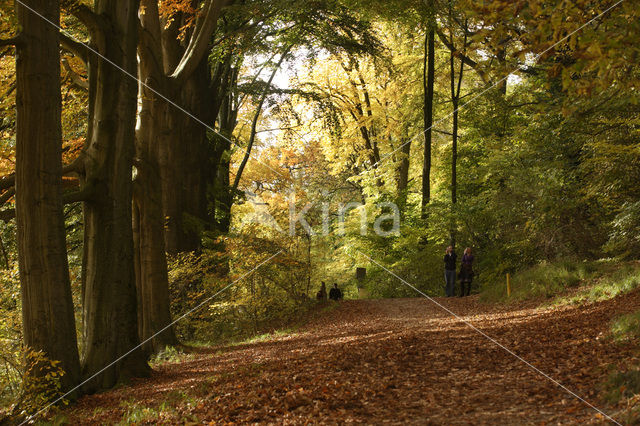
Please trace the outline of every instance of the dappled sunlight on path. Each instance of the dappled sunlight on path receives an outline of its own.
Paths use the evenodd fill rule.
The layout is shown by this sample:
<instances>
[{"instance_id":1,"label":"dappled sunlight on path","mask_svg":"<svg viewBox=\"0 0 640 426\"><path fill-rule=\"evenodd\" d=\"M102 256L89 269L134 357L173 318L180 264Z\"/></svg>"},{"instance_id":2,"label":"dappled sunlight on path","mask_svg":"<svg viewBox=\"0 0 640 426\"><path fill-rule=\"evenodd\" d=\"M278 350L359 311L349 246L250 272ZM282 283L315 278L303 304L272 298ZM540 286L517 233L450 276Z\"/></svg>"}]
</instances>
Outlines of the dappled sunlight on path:
<instances>
[{"instance_id":1,"label":"dappled sunlight on path","mask_svg":"<svg viewBox=\"0 0 640 426\"><path fill-rule=\"evenodd\" d=\"M316 320L297 332L265 341L205 350L180 363L164 365L158 368L150 379L136 381L132 386L85 398L65 413L71 423L99 423L119 421L136 409L148 408L146 420L159 423L182 422L244 423L255 422L286 424L353 422L375 423L458 424L602 423L599 414L466 325L461 319L474 325L582 397L607 412L611 412L598 397L599 386L606 379L608 366L636 356L633 345L614 345L605 337L612 317L640 308L640 291L613 300L585 306L537 309L531 302L504 306L480 304L477 297L436 299L461 317L456 319L426 299L404 299L344 301L339 308Z\"/></svg>"}]
</instances>

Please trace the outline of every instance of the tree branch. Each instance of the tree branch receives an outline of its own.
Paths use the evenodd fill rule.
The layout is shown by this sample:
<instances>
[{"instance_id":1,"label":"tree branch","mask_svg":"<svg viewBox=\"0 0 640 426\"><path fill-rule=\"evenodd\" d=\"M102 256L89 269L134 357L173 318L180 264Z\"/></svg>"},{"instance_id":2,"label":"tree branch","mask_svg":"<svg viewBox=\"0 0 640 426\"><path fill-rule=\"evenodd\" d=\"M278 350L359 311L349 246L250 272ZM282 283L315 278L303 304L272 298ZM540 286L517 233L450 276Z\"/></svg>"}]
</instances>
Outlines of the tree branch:
<instances>
[{"instance_id":1,"label":"tree branch","mask_svg":"<svg viewBox=\"0 0 640 426\"><path fill-rule=\"evenodd\" d=\"M94 182L89 182L84 187L77 191L65 193L62 197L63 199L63 204L72 204L77 202L86 201L90 201L95 194L97 187ZM15 218L16 212L14 208L0 211L0 221L7 223Z\"/></svg>"},{"instance_id":2,"label":"tree branch","mask_svg":"<svg viewBox=\"0 0 640 426\"><path fill-rule=\"evenodd\" d=\"M74 16L82 23L83 23L92 34L98 33L105 28L104 20L89 7L87 5L80 3L76 0L61 0L60 5L61 8Z\"/></svg>"},{"instance_id":3,"label":"tree branch","mask_svg":"<svg viewBox=\"0 0 640 426\"><path fill-rule=\"evenodd\" d=\"M250 138L246 149L244 157L236 173L232 188L232 194L235 194L239 185L244 169L249 159L253 145L255 141L257 124L262 111L262 108L269 92L269 90L277 72L280 68L285 59L294 45L289 45L282 54L271 75L266 85L256 109L252 122Z\"/></svg>"},{"instance_id":4,"label":"tree branch","mask_svg":"<svg viewBox=\"0 0 640 426\"><path fill-rule=\"evenodd\" d=\"M63 204L71 204L77 202L84 201L88 201L92 199L96 192L96 186L95 182L91 181L86 183L84 187L79 190L74 192L70 192L63 194Z\"/></svg>"},{"instance_id":5,"label":"tree branch","mask_svg":"<svg viewBox=\"0 0 640 426\"><path fill-rule=\"evenodd\" d=\"M507 105L507 107L511 109L516 109L525 106L533 105L537 105L541 103L540 101L533 101L529 102L525 102L517 104Z\"/></svg>"},{"instance_id":6,"label":"tree branch","mask_svg":"<svg viewBox=\"0 0 640 426\"><path fill-rule=\"evenodd\" d=\"M0 47L12 46L16 47L22 44L22 38L20 34L19 34L15 36L7 39L0 39Z\"/></svg>"},{"instance_id":7,"label":"tree branch","mask_svg":"<svg viewBox=\"0 0 640 426\"><path fill-rule=\"evenodd\" d=\"M17 83L18 82L15 81L11 82L7 90L0 98L0 102L4 101L4 100L14 92L17 87ZM0 131L1 129L8 127L4 125L0 125Z\"/></svg>"},{"instance_id":8,"label":"tree branch","mask_svg":"<svg viewBox=\"0 0 640 426\"><path fill-rule=\"evenodd\" d=\"M453 134L449 132L442 130L438 130L440 129L433 128L432 130L437 133L443 134L449 136L453 136ZM461 139L459 136L458 137Z\"/></svg>"},{"instance_id":9,"label":"tree branch","mask_svg":"<svg viewBox=\"0 0 640 426\"><path fill-rule=\"evenodd\" d=\"M67 165L63 165L62 174L63 176L70 175L85 175L85 165L83 156L84 152L83 150L80 155L73 161Z\"/></svg>"},{"instance_id":10,"label":"tree branch","mask_svg":"<svg viewBox=\"0 0 640 426\"><path fill-rule=\"evenodd\" d=\"M221 14L223 8L232 4L234 0L208 0L204 3L203 10L196 20L195 28L185 52L179 63L170 78L176 80L183 80L189 77L194 70L195 70L210 46L211 39L217 27L217 22Z\"/></svg>"},{"instance_id":11,"label":"tree branch","mask_svg":"<svg viewBox=\"0 0 640 426\"><path fill-rule=\"evenodd\" d=\"M89 82L81 77L78 73L75 72L70 65L67 59L62 59L63 66L67 72L72 84L79 89L89 91Z\"/></svg>"},{"instance_id":12,"label":"tree branch","mask_svg":"<svg viewBox=\"0 0 640 426\"><path fill-rule=\"evenodd\" d=\"M9 53L12 50L8 48L3 50L0 53L0 59L1 59Z\"/></svg>"},{"instance_id":13,"label":"tree branch","mask_svg":"<svg viewBox=\"0 0 640 426\"><path fill-rule=\"evenodd\" d=\"M63 165L62 175L77 174L84 174L84 163L82 159L82 155L81 155L68 165ZM15 172L10 174L2 177L0 177L0 191L9 189L15 187Z\"/></svg>"},{"instance_id":14,"label":"tree branch","mask_svg":"<svg viewBox=\"0 0 640 426\"><path fill-rule=\"evenodd\" d=\"M0 180L0 190L3 190L8 189L14 186L15 186L15 173L5 176L1 177Z\"/></svg>"},{"instance_id":15,"label":"tree branch","mask_svg":"<svg viewBox=\"0 0 640 426\"><path fill-rule=\"evenodd\" d=\"M451 52L456 54L465 64L469 66L476 71L485 84L487 81L486 73L480 69L480 67L478 63L470 58L466 55L462 53L457 51L455 47L447 38L443 31L439 28L437 28L436 31L440 40Z\"/></svg>"},{"instance_id":16,"label":"tree branch","mask_svg":"<svg viewBox=\"0 0 640 426\"><path fill-rule=\"evenodd\" d=\"M15 195L15 187L11 187L3 194L0 197L0 205L2 205L4 204Z\"/></svg>"},{"instance_id":17,"label":"tree branch","mask_svg":"<svg viewBox=\"0 0 640 426\"><path fill-rule=\"evenodd\" d=\"M88 62L89 50L85 44L77 41L68 36L60 31L60 43L63 49L66 50L83 61L86 65Z\"/></svg>"},{"instance_id":18,"label":"tree branch","mask_svg":"<svg viewBox=\"0 0 640 426\"><path fill-rule=\"evenodd\" d=\"M70 204L82 201L90 201L95 194L97 186L94 181L89 181L80 190L66 193L62 196L63 200L63 204ZM0 189L6 189L6 192L0 196L0 205L6 203L11 197L15 195L15 173L10 175L0 178ZM7 223L15 218L16 213L14 208L9 209L0 210L0 221ZM80 156L77 160L63 168L63 174L67 174L71 172L77 173L81 172L81 163L79 160Z\"/></svg>"}]
</instances>

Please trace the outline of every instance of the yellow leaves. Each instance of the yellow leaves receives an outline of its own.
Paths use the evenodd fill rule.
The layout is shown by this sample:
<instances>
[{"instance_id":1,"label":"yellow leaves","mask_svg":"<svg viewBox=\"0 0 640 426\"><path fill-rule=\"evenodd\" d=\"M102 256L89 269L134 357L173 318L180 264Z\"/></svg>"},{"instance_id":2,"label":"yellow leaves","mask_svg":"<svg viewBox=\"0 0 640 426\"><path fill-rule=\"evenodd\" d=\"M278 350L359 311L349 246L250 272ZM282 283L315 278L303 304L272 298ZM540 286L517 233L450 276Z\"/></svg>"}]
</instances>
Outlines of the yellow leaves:
<instances>
[{"instance_id":1,"label":"yellow leaves","mask_svg":"<svg viewBox=\"0 0 640 426\"><path fill-rule=\"evenodd\" d=\"M603 53L599 42L593 42L588 46L587 51L593 55L592 58L594 59L603 57Z\"/></svg>"},{"instance_id":2,"label":"yellow leaves","mask_svg":"<svg viewBox=\"0 0 640 426\"><path fill-rule=\"evenodd\" d=\"M62 394L61 389L60 378L64 375L64 371L59 360L49 360L42 351L37 351L26 349L24 355L24 362L22 376L22 391L24 396L20 407L27 412L36 412L42 408L45 404L52 400L57 398Z\"/></svg>"},{"instance_id":3,"label":"yellow leaves","mask_svg":"<svg viewBox=\"0 0 640 426\"><path fill-rule=\"evenodd\" d=\"M538 2L534 1L533 1L529 3L529 9L530 9L532 13L534 18L538 18L543 12L543 10L541 6Z\"/></svg>"}]
</instances>

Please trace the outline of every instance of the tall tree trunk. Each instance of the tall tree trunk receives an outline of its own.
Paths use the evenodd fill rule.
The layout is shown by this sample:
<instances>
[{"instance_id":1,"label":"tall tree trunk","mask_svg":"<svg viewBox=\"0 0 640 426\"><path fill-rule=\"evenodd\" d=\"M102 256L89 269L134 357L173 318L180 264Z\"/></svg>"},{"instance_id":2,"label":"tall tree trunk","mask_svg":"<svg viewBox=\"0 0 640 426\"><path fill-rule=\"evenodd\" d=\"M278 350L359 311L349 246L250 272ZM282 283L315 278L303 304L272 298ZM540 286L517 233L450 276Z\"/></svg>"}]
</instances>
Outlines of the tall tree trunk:
<instances>
[{"instance_id":1,"label":"tall tree trunk","mask_svg":"<svg viewBox=\"0 0 640 426\"><path fill-rule=\"evenodd\" d=\"M241 101L238 92L238 86L239 68L241 60L231 48L223 60L216 65L212 77L212 87L215 87L216 108L218 112L217 121L219 134L215 136L212 158L212 173L214 178L212 190L210 194L210 200L213 204L209 216L216 232L223 235L227 234L230 228L231 212L234 195L231 191L230 167L231 155L231 142L236 124Z\"/></svg>"},{"instance_id":2,"label":"tall tree trunk","mask_svg":"<svg viewBox=\"0 0 640 426\"><path fill-rule=\"evenodd\" d=\"M172 81L170 93L177 94L178 104L199 120L171 107L167 118L167 137L160 139L166 144L159 159L163 202L163 213L165 220L165 247L169 254L195 250L200 247L201 233L208 223L207 204L207 193L208 185L213 183L210 143L204 123L211 127L214 125L216 115L214 95L210 88L210 78L208 58L204 57L192 75L179 87Z\"/></svg>"},{"instance_id":3,"label":"tall tree trunk","mask_svg":"<svg viewBox=\"0 0 640 426\"><path fill-rule=\"evenodd\" d=\"M496 53L496 57L498 61L500 67L501 73L505 71L503 71L506 67L506 47L500 47ZM506 96L508 87L508 78L503 78L498 85L498 90L503 100Z\"/></svg>"},{"instance_id":4,"label":"tall tree trunk","mask_svg":"<svg viewBox=\"0 0 640 426\"><path fill-rule=\"evenodd\" d=\"M172 326L157 334L171 323L166 255L199 249L201 231L207 220L207 186L213 181L207 127L212 126L217 112L215 98L212 93L207 54L200 57L198 65L181 79L168 77L180 62L185 49L178 39L181 23L178 19L168 26L160 21L156 1L144 0L145 15L141 15L141 37L139 47L141 80L146 84L140 87L141 110L136 140L137 148L137 170L135 200L136 224L136 272L141 310L140 334L144 340L156 335L146 347L154 353L166 346L179 344Z\"/></svg>"},{"instance_id":5,"label":"tall tree trunk","mask_svg":"<svg viewBox=\"0 0 640 426\"><path fill-rule=\"evenodd\" d=\"M464 60L460 58L460 68L456 83L456 75L455 60L456 52L453 48L450 52L450 82L451 98L453 110L452 139L451 189L451 215L450 242L451 246L455 248L456 238L456 220L455 209L457 202L457 168L458 146L459 112L459 105L461 86L464 74ZM467 22L465 21L464 27L463 54L466 53L467 39ZM453 35L453 30L450 28L450 40L451 46L454 46Z\"/></svg>"},{"instance_id":6,"label":"tall tree trunk","mask_svg":"<svg viewBox=\"0 0 640 426\"><path fill-rule=\"evenodd\" d=\"M456 229L455 218L455 208L457 201L457 175L458 127L458 100L455 96L452 100L453 110L454 108L453 117L452 143L451 174L451 201L452 219L450 235L450 245L455 248L456 236L455 227Z\"/></svg>"},{"instance_id":7,"label":"tall tree trunk","mask_svg":"<svg viewBox=\"0 0 640 426\"><path fill-rule=\"evenodd\" d=\"M397 195L400 211L404 214L406 206L410 164L411 144L411 140L408 136L406 126L404 127L402 140L407 139L408 141L402 144L400 149L401 157L399 167L398 165Z\"/></svg>"},{"instance_id":8,"label":"tall tree trunk","mask_svg":"<svg viewBox=\"0 0 640 426\"><path fill-rule=\"evenodd\" d=\"M431 195L430 181L431 173L432 139L433 113L434 90L435 76L435 28L437 24L435 20L434 0L429 0L429 19L427 31L425 38L424 63L423 76L424 108L423 107L424 120L424 152L422 184L421 217L426 220L427 213L426 208L430 201Z\"/></svg>"},{"instance_id":9,"label":"tall tree trunk","mask_svg":"<svg viewBox=\"0 0 640 426\"><path fill-rule=\"evenodd\" d=\"M152 102L158 104L148 110L153 113L150 120L141 123L142 127L149 125L154 129L140 131L142 135L153 137L149 142L161 145L154 150L161 184L162 213L164 218L165 240L165 251L171 254L199 249L201 232L207 224L208 208L207 190L213 180L212 151L206 128L213 128L219 107L215 88L211 78L208 54L210 42L223 8L232 3L232 0L205 0L195 22L189 31L188 44L180 36L183 27L187 23L181 15L174 16L171 22L161 21L156 0L141 0L146 13L140 16L142 33L140 49L142 80L158 89L160 95L152 93ZM201 2L192 0L192 5L198 8ZM178 106L168 104L173 102Z\"/></svg>"},{"instance_id":10,"label":"tall tree trunk","mask_svg":"<svg viewBox=\"0 0 640 426\"><path fill-rule=\"evenodd\" d=\"M135 181L134 201L136 269L136 279L140 309L139 316L139 331L141 339L147 340L171 323L167 266L165 247L165 218L163 210L162 186L160 159L165 148L167 135L160 126L169 114L169 106L165 101L155 99L158 95L144 86L141 89L142 106L140 113L139 124L136 134L136 167L137 175ZM167 346L172 346L177 344L174 328L170 327L144 345L149 352L157 352ZM141 78L151 84L164 81L163 76L154 72L152 68L145 68L146 62L141 62L140 70ZM153 89L163 93L164 89L159 85L154 85Z\"/></svg>"},{"instance_id":11,"label":"tall tree trunk","mask_svg":"<svg viewBox=\"0 0 640 426\"><path fill-rule=\"evenodd\" d=\"M349 104L349 112L354 121L357 125L364 144L364 147L370 163L369 168L375 172L381 159L375 135L375 129L371 118L372 112L365 115L365 111L363 105L361 96L365 98L365 103L368 102L370 108L370 98L363 78L359 70L358 59L353 56L349 56L349 64L342 63L341 66L347 75L351 88L353 105ZM361 94L357 83L351 78L354 70L358 72L364 94ZM383 181L378 177L375 182L379 187L383 185Z\"/></svg>"},{"instance_id":12,"label":"tall tree trunk","mask_svg":"<svg viewBox=\"0 0 640 426\"><path fill-rule=\"evenodd\" d=\"M24 346L36 351L43 351L49 359L58 361L65 372L61 379L63 393L70 390L80 381L80 366L66 248L62 193L60 60L59 53L59 34L56 28L28 9L18 3L17 12L19 25L22 31L16 61L17 95L16 176L16 218L22 305ZM59 2L55 0L23 0L29 6L52 22L58 23L60 16ZM34 369L29 372L36 376L47 373Z\"/></svg>"},{"instance_id":13,"label":"tall tree trunk","mask_svg":"<svg viewBox=\"0 0 640 426\"><path fill-rule=\"evenodd\" d=\"M178 344L173 327L169 327L161 333L156 334L171 323L170 304L168 282L167 262L164 250L164 239L160 177L157 165L147 161L137 163L137 175L135 183L134 221L136 281L137 285L139 310L138 314L139 322L138 331L141 339L146 340L152 338L145 346L145 350L152 353L156 353L168 346L174 346Z\"/></svg>"},{"instance_id":14,"label":"tall tree trunk","mask_svg":"<svg viewBox=\"0 0 640 426\"><path fill-rule=\"evenodd\" d=\"M237 122L240 100L238 96L237 86L239 73L238 68L234 66L235 60L231 51L225 60L217 65L213 79L218 89L217 98L219 105L218 121L219 133L215 138L214 151L212 159L214 178L211 197L214 207L211 211L210 221L213 225L217 235L225 235L229 233L231 222L231 210L234 200L235 194L232 190L230 171L231 151L231 139ZM230 269L225 240L218 238L215 249L221 254L217 269L219 276L228 276Z\"/></svg>"},{"instance_id":15,"label":"tall tree trunk","mask_svg":"<svg viewBox=\"0 0 640 426\"><path fill-rule=\"evenodd\" d=\"M136 136L136 165L137 175L135 181L134 201L136 268L137 284L140 308L139 317L140 321L139 328L140 337L144 340L149 339L171 323L167 265L165 250L165 235L160 158L166 143L163 139L168 137L157 125L167 118L169 106L167 103L155 100L155 94L144 86L141 90L142 106L140 113L140 123ZM169 328L156 336L144 347L151 352L157 352L167 346L175 346L178 342L173 328Z\"/></svg>"},{"instance_id":16,"label":"tall tree trunk","mask_svg":"<svg viewBox=\"0 0 640 426\"><path fill-rule=\"evenodd\" d=\"M232 0L204 0L187 45L183 44L178 36L185 22L178 16L171 22L161 22L157 0L140 0L145 13L140 15L140 41L138 49L140 60L140 79L145 83L140 90L141 111L136 140L137 170L135 198L136 214L136 275L141 307L141 321L140 332L143 340L155 335L171 324L166 263L166 254L194 250L200 247L200 232L208 217L207 189L213 180L207 126L213 127L218 107L210 79L208 60L209 45L222 9ZM178 344L173 328L169 327L153 338L147 348L156 351L165 346ZM201 2L193 1L197 7Z\"/></svg>"},{"instance_id":17,"label":"tall tree trunk","mask_svg":"<svg viewBox=\"0 0 640 426\"><path fill-rule=\"evenodd\" d=\"M376 159L376 163L380 162L380 155L377 138L377 132L374 121L373 116L373 110L371 102L371 98L369 92L367 84L361 71L359 65L358 61L356 59L355 64L355 68L357 72L359 81L362 88L363 95L364 101L366 107L366 111L367 117L369 121L369 133L371 137L371 142L373 153L374 158ZM379 185L380 187L383 181L379 180Z\"/></svg>"},{"instance_id":18,"label":"tall tree trunk","mask_svg":"<svg viewBox=\"0 0 640 426\"><path fill-rule=\"evenodd\" d=\"M96 56L91 57L89 68L90 92L90 121L85 160L86 184L95 187L93 198L84 204L85 226L85 281L84 312L85 334L84 375L91 376L139 345L132 225L132 175L137 99L137 88L134 80L125 76L114 64L134 76L136 72L137 20L138 1L119 3L108 0L95 0L95 19L100 19L102 31L93 35L92 42L94 48L111 61L110 63ZM138 349L87 383L87 391L106 389L127 378L148 374L145 351Z\"/></svg>"},{"instance_id":19,"label":"tall tree trunk","mask_svg":"<svg viewBox=\"0 0 640 426\"><path fill-rule=\"evenodd\" d=\"M228 233L230 228L231 214L231 209L235 195L232 190L230 179L231 144L229 142L236 126L238 110L231 99L232 95L228 94L222 104L220 112L219 121L221 136L217 137L215 148L216 152L214 157L219 159L219 162L215 169L216 173L214 190L215 204L215 215L214 219L217 232L223 235Z\"/></svg>"}]
</instances>

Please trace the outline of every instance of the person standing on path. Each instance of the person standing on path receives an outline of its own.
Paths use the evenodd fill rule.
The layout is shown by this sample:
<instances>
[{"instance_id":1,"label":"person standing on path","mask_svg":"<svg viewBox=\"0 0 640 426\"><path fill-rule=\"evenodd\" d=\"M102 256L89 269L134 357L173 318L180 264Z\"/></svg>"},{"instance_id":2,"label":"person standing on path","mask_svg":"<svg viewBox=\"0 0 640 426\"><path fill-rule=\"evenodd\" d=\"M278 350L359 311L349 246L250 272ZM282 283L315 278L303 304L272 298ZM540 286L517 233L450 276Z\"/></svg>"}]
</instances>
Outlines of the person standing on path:
<instances>
[{"instance_id":1,"label":"person standing on path","mask_svg":"<svg viewBox=\"0 0 640 426\"><path fill-rule=\"evenodd\" d=\"M317 292L316 297L318 301L322 301L323 302L327 300L327 295L326 286L324 281L322 281L320 290Z\"/></svg>"},{"instance_id":2,"label":"person standing on path","mask_svg":"<svg viewBox=\"0 0 640 426\"><path fill-rule=\"evenodd\" d=\"M343 296L343 295L341 291L338 287L338 283L334 283L334 287L330 289L329 295L329 299L336 301L342 300Z\"/></svg>"},{"instance_id":3,"label":"person standing on path","mask_svg":"<svg viewBox=\"0 0 640 426\"><path fill-rule=\"evenodd\" d=\"M470 294L472 280L474 275L472 266L474 258L472 254L471 248L467 247L464 251L462 259L461 267L459 276L460 278L461 288L460 297L465 296L469 296ZM465 292L465 284L466 286L466 295Z\"/></svg>"},{"instance_id":4,"label":"person standing on path","mask_svg":"<svg viewBox=\"0 0 640 426\"><path fill-rule=\"evenodd\" d=\"M448 246L446 250L444 257L445 271L445 284L446 282L445 291L447 297L451 297L455 295L456 268L456 264L457 256L452 246Z\"/></svg>"}]
</instances>

